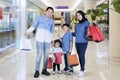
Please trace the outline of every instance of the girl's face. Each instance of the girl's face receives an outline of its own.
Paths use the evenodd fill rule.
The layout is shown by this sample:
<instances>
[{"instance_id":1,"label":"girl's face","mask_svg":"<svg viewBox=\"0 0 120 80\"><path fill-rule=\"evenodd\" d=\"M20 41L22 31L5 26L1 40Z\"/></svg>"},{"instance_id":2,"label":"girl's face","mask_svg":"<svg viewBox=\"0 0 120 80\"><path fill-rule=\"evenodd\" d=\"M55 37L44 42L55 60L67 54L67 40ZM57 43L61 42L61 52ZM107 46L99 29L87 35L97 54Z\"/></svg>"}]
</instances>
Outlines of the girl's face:
<instances>
[{"instance_id":1,"label":"girl's face","mask_svg":"<svg viewBox=\"0 0 120 80\"><path fill-rule=\"evenodd\" d=\"M83 17L82 16L80 13L77 13L77 18L80 22L81 21Z\"/></svg>"},{"instance_id":2,"label":"girl's face","mask_svg":"<svg viewBox=\"0 0 120 80\"><path fill-rule=\"evenodd\" d=\"M60 43L58 42L56 42L55 45L56 48L60 47Z\"/></svg>"},{"instance_id":3,"label":"girl's face","mask_svg":"<svg viewBox=\"0 0 120 80\"><path fill-rule=\"evenodd\" d=\"M66 26L63 26L63 30L66 32L70 29Z\"/></svg>"}]
</instances>

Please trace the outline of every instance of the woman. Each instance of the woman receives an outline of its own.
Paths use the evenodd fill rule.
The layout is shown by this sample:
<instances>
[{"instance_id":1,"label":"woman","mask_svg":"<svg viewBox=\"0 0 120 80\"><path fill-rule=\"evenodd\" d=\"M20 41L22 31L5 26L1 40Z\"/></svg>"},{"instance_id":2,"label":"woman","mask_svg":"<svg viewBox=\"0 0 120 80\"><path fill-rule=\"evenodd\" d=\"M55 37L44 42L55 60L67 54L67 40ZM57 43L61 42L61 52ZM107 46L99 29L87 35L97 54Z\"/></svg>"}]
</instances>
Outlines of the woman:
<instances>
[{"instance_id":1,"label":"woman","mask_svg":"<svg viewBox=\"0 0 120 80\"><path fill-rule=\"evenodd\" d=\"M85 68L85 53L87 48L88 42L87 32L88 30L89 22L85 17L85 13L82 11L77 11L76 14L77 18L79 22L80 23L76 24L76 30L73 34L73 36L77 36L76 37L75 45L76 43L75 47L76 46L77 53L79 57L80 66L81 68L79 74L79 76L84 76Z\"/></svg>"}]
</instances>

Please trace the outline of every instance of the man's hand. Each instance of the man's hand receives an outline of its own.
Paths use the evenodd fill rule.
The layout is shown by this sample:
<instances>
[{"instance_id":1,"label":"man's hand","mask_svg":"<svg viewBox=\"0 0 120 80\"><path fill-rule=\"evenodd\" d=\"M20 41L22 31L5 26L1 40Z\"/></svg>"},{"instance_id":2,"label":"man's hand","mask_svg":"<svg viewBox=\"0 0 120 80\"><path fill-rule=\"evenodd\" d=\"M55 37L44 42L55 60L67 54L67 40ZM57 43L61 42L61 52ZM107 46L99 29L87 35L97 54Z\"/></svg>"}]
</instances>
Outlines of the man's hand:
<instances>
[{"instance_id":1,"label":"man's hand","mask_svg":"<svg viewBox=\"0 0 120 80\"><path fill-rule=\"evenodd\" d=\"M26 31L24 34L25 38L28 34Z\"/></svg>"}]
</instances>

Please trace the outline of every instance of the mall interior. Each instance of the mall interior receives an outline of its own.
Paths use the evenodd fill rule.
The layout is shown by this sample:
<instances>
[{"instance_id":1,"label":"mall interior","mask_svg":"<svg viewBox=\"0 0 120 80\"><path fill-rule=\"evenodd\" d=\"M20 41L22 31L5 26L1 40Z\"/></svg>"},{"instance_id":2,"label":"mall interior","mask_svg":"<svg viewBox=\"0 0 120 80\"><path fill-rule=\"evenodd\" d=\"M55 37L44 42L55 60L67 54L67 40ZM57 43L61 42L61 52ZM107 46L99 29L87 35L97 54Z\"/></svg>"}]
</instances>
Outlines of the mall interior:
<instances>
[{"instance_id":1,"label":"mall interior","mask_svg":"<svg viewBox=\"0 0 120 80\"><path fill-rule=\"evenodd\" d=\"M120 36L116 36L120 33L120 0L0 0L0 80L68 80L120 80L120 45L117 44L120 40ZM95 42L91 40L88 41L88 45L86 53L86 61L85 68L86 66L85 75L81 77L78 76L79 66L75 66L74 69L74 74L70 75L66 73L58 74L52 74L52 69L48 69L48 70L51 74L50 76L46 76L41 74L41 72L39 78L34 78L35 66L35 62L37 54L36 51L36 42L34 38L35 34L35 32L30 33L27 37L27 38L31 40L32 48L32 50L28 51L22 50L17 47L19 39L24 36L25 31L29 28L36 19L37 16L46 14L45 13L45 11L48 6L50 6L54 8L54 18L53 18L55 23L54 30L54 40L57 39L57 34L60 34L61 38L64 34L63 29L60 27L65 23L66 23L70 24L71 28L71 32L76 30L75 29L75 25L77 24L76 13L79 9L86 13L86 16L90 23L95 22L103 34L105 38L105 40L100 42ZM73 49L74 53L77 53L76 50L74 43L75 43L75 38L73 38ZM61 66L61 71L64 67L64 60Z\"/></svg>"}]
</instances>

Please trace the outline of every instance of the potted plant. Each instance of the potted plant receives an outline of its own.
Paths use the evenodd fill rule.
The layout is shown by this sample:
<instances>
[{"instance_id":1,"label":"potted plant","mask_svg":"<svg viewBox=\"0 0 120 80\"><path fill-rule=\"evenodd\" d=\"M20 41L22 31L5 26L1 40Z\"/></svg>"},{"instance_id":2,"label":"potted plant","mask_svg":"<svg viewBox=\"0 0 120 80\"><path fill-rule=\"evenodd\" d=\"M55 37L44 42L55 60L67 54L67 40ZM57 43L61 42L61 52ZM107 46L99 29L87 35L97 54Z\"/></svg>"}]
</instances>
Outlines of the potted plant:
<instances>
[{"instance_id":1,"label":"potted plant","mask_svg":"<svg viewBox=\"0 0 120 80\"><path fill-rule=\"evenodd\" d=\"M111 4L113 5L114 9L111 9L119 13L120 15L120 0L113 0Z\"/></svg>"},{"instance_id":2,"label":"potted plant","mask_svg":"<svg viewBox=\"0 0 120 80\"><path fill-rule=\"evenodd\" d=\"M97 17L101 17L106 16L106 15L107 12L103 11L108 8L108 4L103 3L103 4L97 6L97 9L91 9L87 10L87 13L86 14L90 15L92 20L93 21L97 20ZM98 21L104 23L104 21L107 22L105 20L103 21Z\"/></svg>"}]
</instances>

